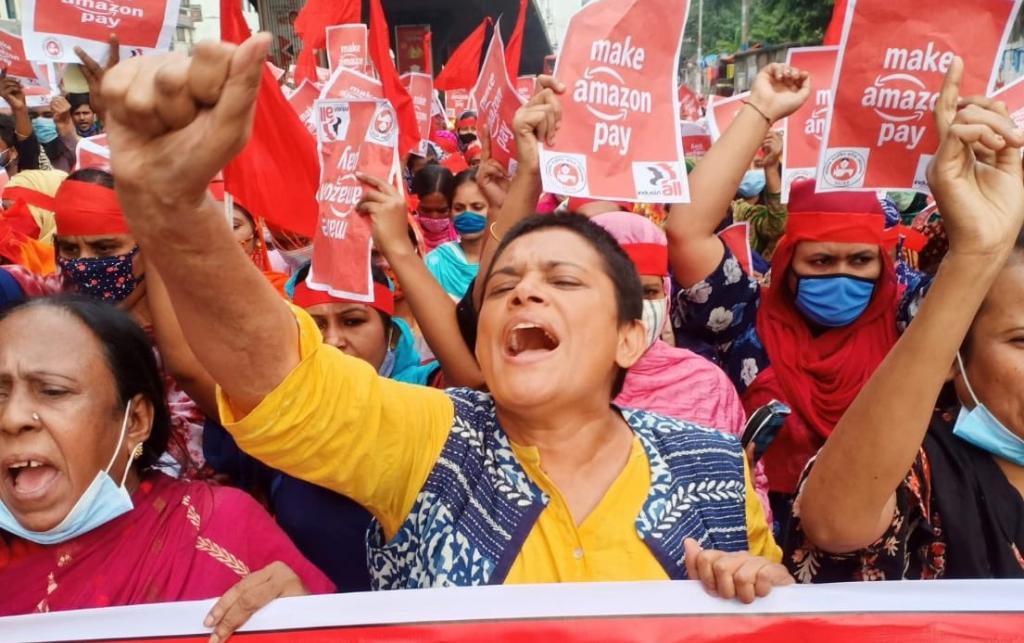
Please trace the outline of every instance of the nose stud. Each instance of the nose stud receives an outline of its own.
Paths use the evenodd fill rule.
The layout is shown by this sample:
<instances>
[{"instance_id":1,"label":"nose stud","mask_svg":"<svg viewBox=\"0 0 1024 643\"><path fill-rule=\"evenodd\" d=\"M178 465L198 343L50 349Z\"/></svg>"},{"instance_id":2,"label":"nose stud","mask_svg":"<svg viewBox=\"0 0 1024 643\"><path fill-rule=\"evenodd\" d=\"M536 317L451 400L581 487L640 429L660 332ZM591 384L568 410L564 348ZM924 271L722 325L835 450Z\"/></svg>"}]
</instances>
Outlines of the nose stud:
<instances>
[{"instance_id":1,"label":"nose stud","mask_svg":"<svg viewBox=\"0 0 1024 643\"><path fill-rule=\"evenodd\" d=\"M41 421L41 416L40 418L39 414L34 412L32 416L33 421L37 422L37 423Z\"/></svg>"}]
</instances>

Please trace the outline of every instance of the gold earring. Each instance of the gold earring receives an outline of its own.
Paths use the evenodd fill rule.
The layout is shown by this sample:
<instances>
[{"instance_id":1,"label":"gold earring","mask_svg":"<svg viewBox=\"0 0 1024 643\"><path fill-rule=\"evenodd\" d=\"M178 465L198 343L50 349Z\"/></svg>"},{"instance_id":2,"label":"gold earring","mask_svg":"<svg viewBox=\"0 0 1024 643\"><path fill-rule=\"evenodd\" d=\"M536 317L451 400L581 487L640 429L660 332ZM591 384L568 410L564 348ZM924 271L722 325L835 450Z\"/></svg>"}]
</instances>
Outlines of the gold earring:
<instances>
[{"instance_id":1,"label":"gold earring","mask_svg":"<svg viewBox=\"0 0 1024 643\"><path fill-rule=\"evenodd\" d=\"M144 450L144 446L140 443L134 449L131 456L132 460L137 460L142 457Z\"/></svg>"}]
</instances>

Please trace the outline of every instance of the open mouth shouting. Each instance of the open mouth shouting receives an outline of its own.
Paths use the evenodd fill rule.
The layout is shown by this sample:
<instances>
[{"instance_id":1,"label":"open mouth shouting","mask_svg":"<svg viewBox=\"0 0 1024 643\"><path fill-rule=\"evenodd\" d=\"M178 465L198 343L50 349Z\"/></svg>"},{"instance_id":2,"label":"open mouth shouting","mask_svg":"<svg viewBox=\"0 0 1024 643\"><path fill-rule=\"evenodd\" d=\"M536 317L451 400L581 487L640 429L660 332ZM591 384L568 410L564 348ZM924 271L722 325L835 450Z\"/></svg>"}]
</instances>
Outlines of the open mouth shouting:
<instances>
[{"instance_id":1,"label":"open mouth shouting","mask_svg":"<svg viewBox=\"0 0 1024 643\"><path fill-rule=\"evenodd\" d=\"M519 321L510 325L504 334L503 348L506 356L518 362L539 360L547 357L559 347L560 340L554 331L541 323L530 321Z\"/></svg>"},{"instance_id":2,"label":"open mouth shouting","mask_svg":"<svg viewBox=\"0 0 1024 643\"><path fill-rule=\"evenodd\" d=\"M8 497L15 501L29 502L43 498L51 488L59 473L58 469L46 460L34 455L16 455L4 459L0 467L0 473Z\"/></svg>"}]
</instances>

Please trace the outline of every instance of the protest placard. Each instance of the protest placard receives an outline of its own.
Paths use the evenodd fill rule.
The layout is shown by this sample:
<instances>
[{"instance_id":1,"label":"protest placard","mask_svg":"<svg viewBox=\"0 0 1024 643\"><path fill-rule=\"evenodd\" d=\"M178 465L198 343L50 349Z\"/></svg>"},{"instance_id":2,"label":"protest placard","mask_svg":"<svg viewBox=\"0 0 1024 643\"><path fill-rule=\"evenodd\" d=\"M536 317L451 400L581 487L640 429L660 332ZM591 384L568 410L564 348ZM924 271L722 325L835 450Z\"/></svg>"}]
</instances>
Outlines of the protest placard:
<instances>
[{"instance_id":1,"label":"protest placard","mask_svg":"<svg viewBox=\"0 0 1024 643\"><path fill-rule=\"evenodd\" d=\"M431 122L431 113L434 105L433 78L428 74L413 72L401 75L401 81L408 91L412 99L420 134L421 141L416 153L422 156L426 156L426 143L429 138Z\"/></svg>"},{"instance_id":2,"label":"protest placard","mask_svg":"<svg viewBox=\"0 0 1024 643\"><path fill-rule=\"evenodd\" d=\"M100 169L108 172L111 170L110 151L106 138L106 134L99 134L91 137L80 138L76 147L76 169Z\"/></svg>"},{"instance_id":3,"label":"protest placard","mask_svg":"<svg viewBox=\"0 0 1024 643\"><path fill-rule=\"evenodd\" d=\"M50 82L46 66L29 61L26 55L23 42L21 36L0 28L0 67L5 71L7 76L19 80L23 85L50 86Z\"/></svg>"},{"instance_id":4,"label":"protest placard","mask_svg":"<svg viewBox=\"0 0 1024 643\"><path fill-rule=\"evenodd\" d=\"M685 158L690 159L699 159L703 157L711 147L712 143L710 135L704 127L697 123L684 121L680 123L680 128L683 144L683 150Z\"/></svg>"},{"instance_id":5,"label":"protest placard","mask_svg":"<svg viewBox=\"0 0 1024 643\"><path fill-rule=\"evenodd\" d=\"M109 36L115 32L119 38L121 59L170 50L177 24L180 0L132 0L126 4L108 0L22 0L22 36L28 60L51 62L80 62L73 48L79 47L96 60L105 61L109 53Z\"/></svg>"},{"instance_id":6,"label":"protest placard","mask_svg":"<svg viewBox=\"0 0 1024 643\"><path fill-rule=\"evenodd\" d=\"M515 113L524 102L508 77L504 54L504 48L499 28L496 24L476 85L470 93L478 111L478 127L484 124L488 125L492 158L499 162L510 173L514 172L516 149L512 126Z\"/></svg>"},{"instance_id":7,"label":"protest placard","mask_svg":"<svg viewBox=\"0 0 1024 643\"><path fill-rule=\"evenodd\" d=\"M744 101L749 100L750 92L742 92L729 97L720 97L713 95L709 98L707 105L707 117L708 129L713 141L717 141L735 119L739 112L745 105Z\"/></svg>"},{"instance_id":8,"label":"protest placard","mask_svg":"<svg viewBox=\"0 0 1024 643\"><path fill-rule=\"evenodd\" d=\"M678 93L680 108L679 116L680 120L693 122L701 119L703 115L699 99L695 92L691 88L680 83Z\"/></svg>"},{"instance_id":9,"label":"protest placard","mask_svg":"<svg viewBox=\"0 0 1024 643\"><path fill-rule=\"evenodd\" d=\"M1008 110L1017 127L1024 129L1024 76L1010 84L1007 85L991 95L994 100L1000 101L1005 103Z\"/></svg>"},{"instance_id":10,"label":"protest placard","mask_svg":"<svg viewBox=\"0 0 1024 643\"><path fill-rule=\"evenodd\" d=\"M680 130L676 64L682 40L689 4L686 0L650 0L644 3L627 0L596 0L572 16L554 74L568 86L562 98L562 121L554 147L541 146L541 172L545 191L556 194L609 200L669 203L689 201ZM659 29L649 27L656 20Z\"/></svg>"},{"instance_id":11,"label":"protest placard","mask_svg":"<svg viewBox=\"0 0 1024 643\"><path fill-rule=\"evenodd\" d=\"M358 70L365 73L369 58L368 53L368 30L364 23L329 26L326 30L326 38L329 67L332 72L341 67Z\"/></svg>"},{"instance_id":12,"label":"protest placard","mask_svg":"<svg viewBox=\"0 0 1024 643\"><path fill-rule=\"evenodd\" d=\"M365 187L356 177L357 171L391 182L397 177L398 121L392 106L386 101L317 100L316 104L318 145L321 162L321 178L317 198L319 205L319 219L313 242L312 264L306 283L311 289L329 293L333 296L368 302L374 299L371 266L372 225L370 219L355 211Z\"/></svg>"},{"instance_id":13,"label":"protest placard","mask_svg":"<svg viewBox=\"0 0 1024 643\"><path fill-rule=\"evenodd\" d=\"M782 200L787 203L789 190L794 181L802 179L813 179L816 175L818 159L827 116L832 103L832 82L839 47L810 47L789 49L786 63L810 74L812 94L805 104L788 118L784 139L783 155L784 163Z\"/></svg>"},{"instance_id":14,"label":"protest placard","mask_svg":"<svg viewBox=\"0 0 1024 643\"><path fill-rule=\"evenodd\" d=\"M303 80L299 86L286 95L287 100L311 134L315 135L316 131L316 115L314 111L314 104L321 92L308 80Z\"/></svg>"},{"instance_id":15,"label":"protest placard","mask_svg":"<svg viewBox=\"0 0 1024 643\"><path fill-rule=\"evenodd\" d=\"M962 57L965 65L960 94L966 96L988 93L997 72L997 55L1020 5L1020 0L944 0L929 2L927 6L889 0L850 0L845 22L834 84L834 103L827 120L824 141L818 161L818 191L904 189L927 191L926 169L939 144L932 113L946 73L956 56Z\"/></svg>"},{"instance_id":16,"label":"protest placard","mask_svg":"<svg viewBox=\"0 0 1024 643\"><path fill-rule=\"evenodd\" d=\"M465 111L472 109L472 97L469 90L455 89L457 90L450 90L445 92L445 100L446 112L450 119L454 120L460 116Z\"/></svg>"},{"instance_id":17,"label":"protest placard","mask_svg":"<svg viewBox=\"0 0 1024 643\"><path fill-rule=\"evenodd\" d=\"M516 80L516 89L520 96L524 101L528 101L534 94L536 83L536 76L532 75L525 75L523 76L519 76Z\"/></svg>"},{"instance_id":18,"label":"protest placard","mask_svg":"<svg viewBox=\"0 0 1024 643\"><path fill-rule=\"evenodd\" d=\"M369 100L384 100L383 84L379 81L357 70L341 67L334 72L329 80L324 85L320 92L320 99Z\"/></svg>"}]
</instances>

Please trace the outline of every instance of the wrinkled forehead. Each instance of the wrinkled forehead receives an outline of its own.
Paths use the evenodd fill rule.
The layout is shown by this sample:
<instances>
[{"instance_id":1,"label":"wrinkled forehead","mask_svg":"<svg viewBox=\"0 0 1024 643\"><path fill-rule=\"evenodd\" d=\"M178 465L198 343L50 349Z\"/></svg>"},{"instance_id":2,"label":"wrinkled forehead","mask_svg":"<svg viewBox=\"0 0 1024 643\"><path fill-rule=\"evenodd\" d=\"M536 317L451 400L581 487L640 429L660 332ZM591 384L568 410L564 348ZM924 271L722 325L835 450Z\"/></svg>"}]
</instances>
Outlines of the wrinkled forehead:
<instances>
[{"instance_id":1,"label":"wrinkled forehead","mask_svg":"<svg viewBox=\"0 0 1024 643\"><path fill-rule=\"evenodd\" d=\"M821 254L839 257L843 257L868 253L877 255L881 252L878 246L870 243L848 243L821 241L801 241L795 245L795 257L806 257Z\"/></svg>"},{"instance_id":2,"label":"wrinkled forehead","mask_svg":"<svg viewBox=\"0 0 1024 643\"><path fill-rule=\"evenodd\" d=\"M521 275L531 271L540 271L547 272L560 267L579 271L594 275L606 275L602 259L598 252L585 238L570 230L555 228L547 228L529 232L511 241L495 259L487 281L499 274L512 274Z\"/></svg>"}]
</instances>

